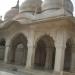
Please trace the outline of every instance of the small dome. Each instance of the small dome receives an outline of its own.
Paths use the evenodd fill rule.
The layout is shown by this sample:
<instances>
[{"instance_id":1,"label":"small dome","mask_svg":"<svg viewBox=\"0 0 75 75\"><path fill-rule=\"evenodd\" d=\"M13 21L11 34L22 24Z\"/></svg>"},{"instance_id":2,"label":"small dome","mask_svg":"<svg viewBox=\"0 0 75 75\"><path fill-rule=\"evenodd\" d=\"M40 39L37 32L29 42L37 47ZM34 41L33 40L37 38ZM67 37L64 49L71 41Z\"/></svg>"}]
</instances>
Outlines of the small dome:
<instances>
[{"instance_id":1,"label":"small dome","mask_svg":"<svg viewBox=\"0 0 75 75\"><path fill-rule=\"evenodd\" d=\"M71 1L72 0L44 0L43 4L42 5L42 11L50 10L54 10L62 8L66 10L67 11L72 14L73 12L73 5Z\"/></svg>"},{"instance_id":2,"label":"small dome","mask_svg":"<svg viewBox=\"0 0 75 75\"><path fill-rule=\"evenodd\" d=\"M65 0L65 7L64 7L69 13L73 14L73 5L71 1L72 0Z\"/></svg>"},{"instance_id":3,"label":"small dome","mask_svg":"<svg viewBox=\"0 0 75 75\"><path fill-rule=\"evenodd\" d=\"M59 8L59 0L44 0L44 1L42 5L42 11L46 10L50 10Z\"/></svg>"},{"instance_id":4,"label":"small dome","mask_svg":"<svg viewBox=\"0 0 75 75\"><path fill-rule=\"evenodd\" d=\"M41 6L42 1L40 0L25 0L20 7L20 12L36 12L34 11L40 12Z\"/></svg>"},{"instance_id":5,"label":"small dome","mask_svg":"<svg viewBox=\"0 0 75 75\"><path fill-rule=\"evenodd\" d=\"M8 20L11 19L16 16L19 12L17 8L16 7L12 7L14 8L10 8L12 9L10 10L5 14L4 19L4 20Z\"/></svg>"}]
</instances>

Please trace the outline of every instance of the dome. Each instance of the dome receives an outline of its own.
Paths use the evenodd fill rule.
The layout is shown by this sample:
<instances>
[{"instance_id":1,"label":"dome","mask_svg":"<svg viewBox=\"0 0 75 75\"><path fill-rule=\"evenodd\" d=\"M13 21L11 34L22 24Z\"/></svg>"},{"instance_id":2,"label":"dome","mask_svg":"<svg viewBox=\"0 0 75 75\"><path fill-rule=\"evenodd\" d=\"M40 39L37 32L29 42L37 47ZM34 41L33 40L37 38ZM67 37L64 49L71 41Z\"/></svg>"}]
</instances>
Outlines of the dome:
<instances>
[{"instance_id":1,"label":"dome","mask_svg":"<svg viewBox=\"0 0 75 75\"><path fill-rule=\"evenodd\" d=\"M73 14L73 5L71 1L72 0L65 0L65 7L64 7L69 13Z\"/></svg>"},{"instance_id":2,"label":"dome","mask_svg":"<svg viewBox=\"0 0 75 75\"><path fill-rule=\"evenodd\" d=\"M42 5L42 11L50 10L54 10L62 8L72 14L73 12L73 5L71 1L72 0L44 0L43 4Z\"/></svg>"},{"instance_id":3,"label":"dome","mask_svg":"<svg viewBox=\"0 0 75 75\"><path fill-rule=\"evenodd\" d=\"M42 5L42 11L54 9L56 9L60 7L59 4L59 0L44 0L44 1Z\"/></svg>"},{"instance_id":4,"label":"dome","mask_svg":"<svg viewBox=\"0 0 75 75\"><path fill-rule=\"evenodd\" d=\"M41 6L42 1L40 0L25 0L20 7L20 12L36 12L34 11L40 12Z\"/></svg>"},{"instance_id":5,"label":"dome","mask_svg":"<svg viewBox=\"0 0 75 75\"><path fill-rule=\"evenodd\" d=\"M4 19L4 20L8 20L11 19L16 16L19 12L17 8L16 7L12 7L14 8L10 8L12 9L10 10L5 14Z\"/></svg>"}]
</instances>

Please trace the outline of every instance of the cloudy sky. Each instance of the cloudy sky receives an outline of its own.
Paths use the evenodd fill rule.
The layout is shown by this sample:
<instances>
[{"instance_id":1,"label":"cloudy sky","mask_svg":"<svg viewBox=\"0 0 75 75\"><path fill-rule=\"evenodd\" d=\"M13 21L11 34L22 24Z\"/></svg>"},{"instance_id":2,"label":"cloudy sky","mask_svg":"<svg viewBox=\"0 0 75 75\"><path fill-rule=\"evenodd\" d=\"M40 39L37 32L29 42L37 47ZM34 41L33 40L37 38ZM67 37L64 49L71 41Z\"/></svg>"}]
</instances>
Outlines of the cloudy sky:
<instances>
[{"instance_id":1,"label":"cloudy sky","mask_svg":"<svg viewBox=\"0 0 75 75\"><path fill-rule=\"evenodd\" d=\"M0 0L0 16L4 16L7 11L12 7L16 5L17 0ZM74 6L75 8L75 0L72 0ZM20 6L21 4L21 3L25 0L20 0ZM75 11L74 14L75 16Z\"/></svg>"}]
</instances>

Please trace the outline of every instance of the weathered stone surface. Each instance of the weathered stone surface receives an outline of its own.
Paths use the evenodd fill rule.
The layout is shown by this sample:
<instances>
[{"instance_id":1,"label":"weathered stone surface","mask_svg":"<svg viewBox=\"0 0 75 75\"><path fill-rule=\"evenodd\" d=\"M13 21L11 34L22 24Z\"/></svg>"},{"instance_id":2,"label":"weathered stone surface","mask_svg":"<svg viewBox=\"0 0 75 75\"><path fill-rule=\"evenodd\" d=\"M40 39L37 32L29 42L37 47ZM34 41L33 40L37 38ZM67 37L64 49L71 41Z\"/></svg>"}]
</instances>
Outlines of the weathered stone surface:
<instances>
[{"instance_id":1,"label":"weathered stone surface","mask_svg":"<svg viewBox=\"0 0 75 75\"><path fill-rule=\"evenodd\" d=\"M52 12L50 13L56 12L58 10L63 9L65 13L65 14L69 14L68 13L72 15L73 11L73 5L71 1L72 0L45 0L42 5L42 11L46 11L44 12L48 11L47 13L49 12L50 14L49 10L50 11ZM54 10L54 11L53 12L53 10Z\"/></svg>"},{"instance_id":2,"label":"weathered stone surface","mask_svg":"<svg viewBox=\"0 0 75 75\"><path fill-rule=\"evenodd\" d=\"M37 12L35 11L40 12L41 6L42 1L40 0L25 0L22 4L20 8L20 12Z\"/></svg>"},{"instance_id":3,"label":"weathered stone surface","mask_svg":"<svg viewBox=\"0 0 75 75\"><path fill-rule=\"evenodd\" d=\"M9 20L13 18L14 17L19 13L17 8L14 7L10 9L5 15L4 20Z\"/></svg>"}]
</instances>

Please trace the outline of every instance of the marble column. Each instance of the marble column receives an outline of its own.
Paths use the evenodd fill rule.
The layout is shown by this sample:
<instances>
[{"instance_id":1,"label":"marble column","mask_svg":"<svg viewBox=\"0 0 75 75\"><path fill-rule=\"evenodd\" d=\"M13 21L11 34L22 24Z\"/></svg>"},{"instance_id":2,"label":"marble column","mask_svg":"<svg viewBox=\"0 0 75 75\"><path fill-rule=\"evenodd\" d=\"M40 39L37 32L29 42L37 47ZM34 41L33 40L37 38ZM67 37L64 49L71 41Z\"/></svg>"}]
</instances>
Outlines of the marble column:
<instances>
[{"instance_id":1,"label":"marble column","mask_svg":"<svg viewBox=\"0 0 75 75\"><path fill-rule=\"evenodd\" d=\"M7 39L6 42L6 47L5 52L4 63L8 63L8 53L10 49L10 39Z\"/></svg>"},{"instance_id":2,"label":"marble column","mask_svg":"<svg viewBox=\"0 0 75 75\"><path fill-rule=\"evenodd\" d=\"M63 33L65 32L60 32L56 34L58 35L57 36L55 42L56 51L55 60L55 65L54 70L55 72L59 72L63 71L64 63L65 50L66 46L66 34Z\"/></svg>"},{"instance_id":3,"label":"marble column","mask_svg":"<svg viewBox=\"0 0 75 75\"><path fill-rule=\"evenodd\" d=\"M65 46L59 47L60 46L56 46L56 51L55 62L55 66L54 70L55 72L59 72L63 71L64 64L64 60L65 50Z\"/></svg>"},{"instance_id":4,"label":"marble column","mask_svg":"<svg viewBox=\"0 0 75 75\"><path fill-rule=\"evenodd\" d=\"M32 66L32 56L34 49L34 33L32 32L30 32L28 39L28 49L27 60L26 65L26 69L30 69Z\"/></svg>"}]
</instances>

